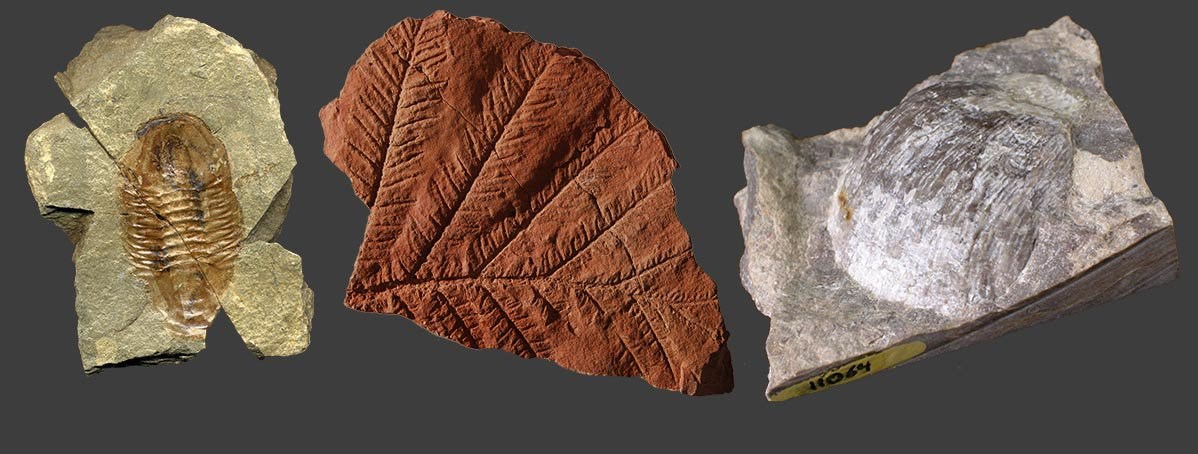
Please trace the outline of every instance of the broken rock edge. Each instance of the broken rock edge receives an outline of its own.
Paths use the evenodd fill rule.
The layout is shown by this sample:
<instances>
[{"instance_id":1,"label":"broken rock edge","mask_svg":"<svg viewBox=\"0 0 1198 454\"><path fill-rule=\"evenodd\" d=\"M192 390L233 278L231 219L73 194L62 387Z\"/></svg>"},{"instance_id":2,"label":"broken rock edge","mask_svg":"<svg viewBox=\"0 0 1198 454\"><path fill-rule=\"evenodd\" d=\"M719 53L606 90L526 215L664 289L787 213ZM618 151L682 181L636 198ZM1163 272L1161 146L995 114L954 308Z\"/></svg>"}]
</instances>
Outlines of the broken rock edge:
<instances>
[{"instance_id":1,"label":"broken rock edge","mask_svg":"<svg viewBox=\"0 0 1198 454\"><path fill-rule=\"evenodd\" d=\"M1045 298L1064 290L1092 272L1121 258L1125 252L1159 241L1175 242L1174 226L1170 225L1147 234L1126 248L1107 257L1076 275L1036 294L1002 311L992 313L984 317L956 327L936 332L924 333L893 342L892 346L870 352L819 368L808 370L767 389L765 395L771 399L791 388L821 374L890 348L912 342L923 342L927 347L923 353L879 372L892 369L964 347L969 345L951 345L956 339L965 337L1007 317L1019 315L1023 310L1032 309ZM1172 272L1174 276L1136 288L1138 290L1154 286L1174 278L1179 268L1174 254L1174 260L1163 269L1153 274L1154 276ZM1104 298L1090 304L1098 304L1111 301L1119 296ZM1065 312L1041 321L1050 321L1069 312ZM1040 324L1038 322L1031 325L1018 328L1016 330ZM1079 301L1081 305L1087 302Z\"/></svg>"},{"instance_id":2,"label":"broken rock edge","mask_svg":"<svg viewBox=\"0 0 1198 454\"><path fill-rule=\"evenodd\" d=\"M188 361L205 347L201 347L197 352L165 350L150 356L133 358L115 363L98 364L84 370L85 374L92 375L111 368L119 368L137 365L170 364L178 364ZM89 229L95 212L91 210L48 206L39 207L39 215L53 222L57 226L61 224L46 216L60 213L75 217L80 229L77 239L71 232L66 232L73 243L84 236ZM271 194L271 201L263 215L251 226L243 226L245 233L242 242L249 238L251 234L259 233L258 226L267 218L266 214L277 210L285 214L288 210L291 200L280 200L279 195L285 187L292 183L295 163L287 171L290 175L286 181ZM73 105L68 101L69 111L60 114L65 115L71 126L85 130L95 143L118 168L122 167L117 157L125 152L115 153L103 144ZM277 95L276 79L263 71L263 66L274 68L267 60L243 45L233 37L217 30L216 31L227 36L251 54L258 65L260 72ZM84 46L79 53L68 62L68 66L85 53L87 48L107 30L113 27L128 27L123 25L102 27ZM196 20L166 14L149 29L131 29L137 33L147 33L160 23L172 19ZM250 242L263 241L275 244L278 231L269 234L269 239L256 239ZM61 87L64 93L69 87ZM38 127L46 126L50 120ZM224 302L220 302L223 311ZM201 340L201 345L205 345L205 341ZM254 353L260 359L265 358ZM247 349L254 351L246 344ZM218 302L223 295L219 295Z\"/></svg>"}]
</instances>

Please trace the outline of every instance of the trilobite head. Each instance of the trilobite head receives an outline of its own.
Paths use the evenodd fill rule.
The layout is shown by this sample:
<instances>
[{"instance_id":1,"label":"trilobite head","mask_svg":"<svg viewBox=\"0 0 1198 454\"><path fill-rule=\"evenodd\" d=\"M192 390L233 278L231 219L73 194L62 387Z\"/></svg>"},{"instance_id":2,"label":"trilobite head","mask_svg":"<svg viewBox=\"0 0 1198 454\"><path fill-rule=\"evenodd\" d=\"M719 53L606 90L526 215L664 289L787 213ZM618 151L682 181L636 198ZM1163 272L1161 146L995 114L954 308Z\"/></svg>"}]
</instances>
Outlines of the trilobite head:
<instances>
[{"instance_id":1,"label":"trilobite head","mask_svg":"<svg viewBox=\"0 0 1198 454\"><path fill-rule=\"evenodd\" d=\"M858 283L882 299L935 310L947 316L966 315L1001 299L1025 268L1037 240L1037 227L1046 213L1060 208L1069 178L1071 151L1068 129L1050 110L1030 103L1018 93L1013 93L1001 84L941 82L913 93L872 125L865 138L858 159L848 166L831 200L826 223L837 261Z\"/></svg>"},{"instance_id":2,"label":"trilobite head","mask_svg":"<svg viewBox=\"0 0 1198 454\"><path fill-rule=\"evenodd\" d=\"M227 164L227 154L223 145L206 124L197 116L186 113L173 113L154 118L144 123L136 132L136 144L124 157L122 161L126 168L135 174L144 176L181 177L196 181L206 181L216 177Z\"/></svg>"}]
</instances>

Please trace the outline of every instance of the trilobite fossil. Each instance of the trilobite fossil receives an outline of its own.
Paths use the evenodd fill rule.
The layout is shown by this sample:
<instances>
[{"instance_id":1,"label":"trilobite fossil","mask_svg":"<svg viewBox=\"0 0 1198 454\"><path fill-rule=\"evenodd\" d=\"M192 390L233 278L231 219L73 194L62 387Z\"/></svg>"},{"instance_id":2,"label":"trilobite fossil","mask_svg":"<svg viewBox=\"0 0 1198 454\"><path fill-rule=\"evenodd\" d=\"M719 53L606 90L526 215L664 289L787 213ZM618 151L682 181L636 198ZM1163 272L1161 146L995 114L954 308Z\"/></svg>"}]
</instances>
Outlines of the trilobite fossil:
<instances>
[{"instance_id":1,"label":"trilobite fossil","mask_svg":"<svg viewBox=\"0 0 1198 454\"><path fill-rule=\"evenodd\" d=\"M241 210L232 187L230 164L225 147L200 118L186 113L173 113L150 119L137 130L135 142L120 162L124 180L119 189L125 245L134 274L145 281L154 305L166 318L168 330L174 335L186 337L203 337L220 307L219 299L229 282L242 236Z\"/></svg>"}]
</instances>

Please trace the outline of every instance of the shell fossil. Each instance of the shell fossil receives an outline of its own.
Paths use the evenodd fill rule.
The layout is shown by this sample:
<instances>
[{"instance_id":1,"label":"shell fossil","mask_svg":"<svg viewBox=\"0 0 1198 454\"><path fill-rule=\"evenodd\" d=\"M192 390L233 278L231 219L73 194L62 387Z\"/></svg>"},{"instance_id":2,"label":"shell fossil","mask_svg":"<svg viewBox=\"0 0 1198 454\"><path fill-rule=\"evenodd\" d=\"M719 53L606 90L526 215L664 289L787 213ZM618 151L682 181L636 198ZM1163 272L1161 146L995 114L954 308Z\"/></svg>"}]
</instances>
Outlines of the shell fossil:
<instances>
[{"instance_id":1,"label":"shell fossil","mask_svg":"<svg viewBox=\"0 0 1198 454\"><path fill-rule=\"evenodd\" d=\"M150 119L137 130L135 143L119 162L124 179L119 190L125 247L135 275L146 281L154 306L165 316L167 329L174 335L185 337L203 337L220 307L219 299L230 279L242 235L241 210L233 190L229 160L225 147L200 118L186 113L173 113Z\"/></svg>"},{"instance_id":2,"label":"shell fossil","mask_svg":"<svg viewBox=\"0 0 1198 454\"><path fill-rule=\"evenodd\" d=\"M864 286L881 297L952 314L970 305L1001 298L1023 270L1035 244L1042 213L1060 211L1070 169L1068 127L1049 115L1031 115L1034 105L1014 110L1007 106L1022 104L997 87L982 83L947 82L933 85L914 93L893 110L883 115L865 138L861 157L845 172L827 223L838 261Z\"/></svg>"},{"instance_id":3,"label":"shell fossil","mask_svg":"<svg viewBox=\"0 0 1198 454\"><path fill-rule=\"evenodd\" d=\"M744 133L746 186L735 198L745 242L740 275L757 308L771 319L765 348L770 362L767 398L778 402L849 381L850 371L867 363L866 374L960 348L1067 315L1176 278L1179 269L1172 216L1146 185L1141 153L1124 118L1106 90L1098 46L1091 33L1066 17L1043 29L957 54L950 68L917 84L894 106L864 125L801 139L774 125L754 127Z\"/></svg>"}]
</instances>

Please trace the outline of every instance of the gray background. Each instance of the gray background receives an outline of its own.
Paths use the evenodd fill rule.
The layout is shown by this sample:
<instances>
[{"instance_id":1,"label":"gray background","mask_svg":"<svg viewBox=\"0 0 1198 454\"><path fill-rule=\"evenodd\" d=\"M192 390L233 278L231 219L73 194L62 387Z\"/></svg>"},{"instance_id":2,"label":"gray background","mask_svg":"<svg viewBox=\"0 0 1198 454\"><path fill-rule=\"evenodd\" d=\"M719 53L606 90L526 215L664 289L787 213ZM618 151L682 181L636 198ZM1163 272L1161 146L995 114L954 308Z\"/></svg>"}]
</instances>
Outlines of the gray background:
<instances>
[{"instance_id":1,"label":"gray background","mask_svg":"<svg viewBox=\"0 0 1198 454\"><path fill-rule=\"evenodd\" d=\"M755 311L737 276L742 242L731 197L742 184L740 130L771 121L802 137L866 123L926 76L943 71L957 52L1040 28L1067 14L1094 33L1102 47L1106 80L1143 150L1148 182L1174 216L1183 253L1191 237L1193 206L1183 189L1192 168L1195 99L1192 16L1146 3L1113 7L1007 2L893 6L786 6L737 1L718 7L679 8L640 2L543 3L389 2L368 6L342 0L311 7L241 1L65 4L40 0L4 14L4 121L5 305L1 323L3 443L50 447L239 450L247 446L397 451L626 450L852 450L901 447L1014 449L1035 447L1140 449L1192 440L1193 406L1193 280L1183 279L1092 310L828 391L775 405L763 399L767 366L763 348L769 320ZM636 379L589 377L498 351L472 351L430 334L402 317L359 313L340 305L368 214L342 175L324 158L317 109L338 94L347 70L369 43L405 16L423 17L439 7L461 16L486 15L537 39L580 49L606 69L622 92L667 136L682 168L674 175L682 221L690 232L698 262L718 282L738 383L731 394L698 399L655 389ZM85 378L77 357L70 243L52 224L39 218L27 185L21 158L27 133L57 113L71 109L51 80L101 26L124 23L145 30L165 13L196 18L235 37L277 66L283 117L299 162L292 210L280 242L304 257L305 273L317 296L312 348L298 357L258 361L245 350L223 314L210 331L208 350L184 365L116 369Z\"/></svg>"}]
</instances>

